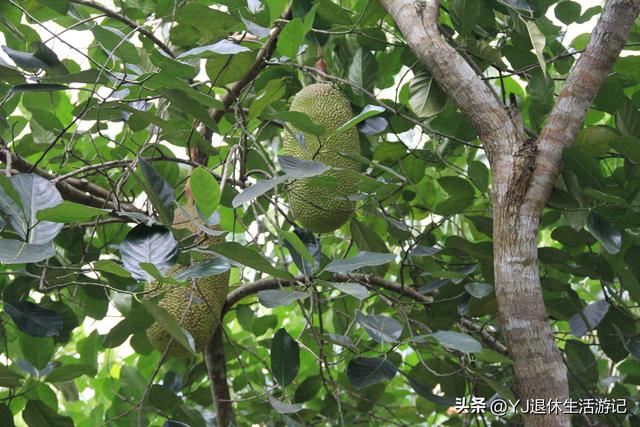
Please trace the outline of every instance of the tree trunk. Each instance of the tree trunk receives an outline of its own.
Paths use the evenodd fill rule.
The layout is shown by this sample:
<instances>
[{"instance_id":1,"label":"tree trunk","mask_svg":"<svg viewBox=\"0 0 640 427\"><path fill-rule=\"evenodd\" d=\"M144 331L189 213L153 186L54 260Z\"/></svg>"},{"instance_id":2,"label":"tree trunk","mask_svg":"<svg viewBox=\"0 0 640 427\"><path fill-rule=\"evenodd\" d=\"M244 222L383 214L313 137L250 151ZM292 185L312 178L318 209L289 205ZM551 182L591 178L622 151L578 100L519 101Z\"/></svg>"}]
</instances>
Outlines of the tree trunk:
<instances>
[{"instance_id":1,"label":"tree trunk","mask_svg":"<svg viewBox=\"0 0 640 427\"><path fill-rule=\"evenodd\" d=\"M217 426L222 427L226 427L230 426L234 418L234 413L227 381L226 364L223 343L223 326L219 325L205 349L205 362L209 376L212 395L217 408Z\"/></svg>"},{"instance_id":2,"label":"tree trunk","mask_svg":"<svg viewBox=\"0 0 640 427\"><path fill-rule=\"evenodd\" d=\"M538 215L520 211L519 205L514 206L507 200L495 200L493 230L495 290L498 304L500 324L512 359L522 406L528 399L543 399L547 402L551 399L557 399L560 403L569 398L566 368L559 350L556 345L552 329L548 321L542 295L538 269L537 246ZM569 426L569 417L561 413L525 417L525 426Z\"/></svg>"}]
</instances>

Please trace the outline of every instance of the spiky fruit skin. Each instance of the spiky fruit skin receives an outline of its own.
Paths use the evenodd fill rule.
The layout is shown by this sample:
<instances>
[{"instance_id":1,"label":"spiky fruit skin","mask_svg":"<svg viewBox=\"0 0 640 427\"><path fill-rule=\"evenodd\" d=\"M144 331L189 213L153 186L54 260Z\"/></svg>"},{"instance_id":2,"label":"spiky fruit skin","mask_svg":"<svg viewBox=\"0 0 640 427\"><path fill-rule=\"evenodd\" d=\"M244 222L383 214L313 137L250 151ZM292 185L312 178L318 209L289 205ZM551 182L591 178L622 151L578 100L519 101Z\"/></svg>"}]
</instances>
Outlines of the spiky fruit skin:
<instances>
[{"instance_id":1,"label":"spiky fruit skin","mask_svg":"<svg viewBox=\"0 0 640 427\"><path fill-rule=\"evenodd\" d=\"M193 336L196 350L202 351L219 324L228 289L229 271L222 274L191 280L187 286L168 284L148 283L145 287L148 297L153 297L162 293L162 297L157 304L165 310L186 330ZM152 345L159 351L164 352L172 338L170 334L158 323L154 322L147 330L147 335ZM181 228L186 228L193 232L199 231L188 219L183 218L178 209L174 216L174 227ZM181 358L189 357L190 353L181 345L173 340L168 351L168 355ZM166 274L171 277L187 267L187 266L177 266ZM207 244L213 244L224 241L224 237L214 237L207 240ZM192 205L186 207L190 215L197 218L195 209Z\"/></svg>"},{"instance_id":2,"label":"spiky fruit skin","mask_svg":"<svg viewBox=\"0 0 640 427\"><path fill-rule=\"evenodd\" d=\"M298 130L294 128L293 135L289 132L284 133L283 154L307 160L317 160L331 167L325 174L337 179L338 185L334 190L310 184L309 179L296 180L289 186L289 196L290 208L295 219L313 232L321 233L334 231L346 222L353 213L354 205L346 196L356 193L357 188L353 178L346 170L359 171L359 164L355 161L342 156L338 153L360 154L359 138L355 127L327 138L325 138L354 116L349 101L339 90L330 84L319 83L306 86L294 96L290 110L305 113L316 123L326 126L325 136L319 137L303 132L306 151L294 136Z\"/></svg>"}]
</instances>

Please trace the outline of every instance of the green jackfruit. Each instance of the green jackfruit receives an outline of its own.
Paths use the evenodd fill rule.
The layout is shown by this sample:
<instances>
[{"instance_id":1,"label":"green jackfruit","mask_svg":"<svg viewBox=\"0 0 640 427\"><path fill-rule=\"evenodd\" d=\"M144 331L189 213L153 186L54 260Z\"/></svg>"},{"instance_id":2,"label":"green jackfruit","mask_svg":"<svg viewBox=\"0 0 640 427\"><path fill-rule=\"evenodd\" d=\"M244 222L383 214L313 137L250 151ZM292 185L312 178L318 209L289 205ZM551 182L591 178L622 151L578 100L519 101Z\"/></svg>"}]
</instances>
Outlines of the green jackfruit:
<instances>
[{"instance_id":1,"label":"green jackfruit","mask_svg":"<svg viewBox=\"0 0 640 427\"><path fill-rule=\"evenodd\" d=\"M219 324L228 289L229 271L222 274L191 280L187 286L167 284L149 283L145 286L145 291L149 292L148 297L152 297L163 294L157 305L165 310L186 330L194 337L196 351L202 351ZM147 335L152 345L159 351L164 352L172 337L159 323L155 322L147 330ZM176 210L174 217L174 228L187 228L194 233L200 230L188 219L183 217L180 210ZM174 340L167 354L177 357L187 357L191 354L181 345ZM212 237L207 239L206 244L213 244L224 241L224 237ZM198 218L194 205L189 205L186 210L192 218ZM176 266L166 274L172 276L185 269L185 266Z\"/></svg>"},{"instance_id":2,"label":"green jackfruit","mask_svg":"<svg viewBox=\"0 0 640 427\"><path fill-rule=\"evenodd\" d=\"M316 123L325 126L325 135L318 137L304 132L304 148L294 135L299 131L295 128L290 132L285 132L283 154L307 160L317 160L332 168L324 174L336 178L338 184L334 190L312 184L309 179L296 180L289 186L289 197L290 207L293 217L310 230L317 233L330 232L337 229L349 219L354 209L354 204L346 197L357 192L355 179L347 170L359 172L359 164L355 161L340 155L339 152L350 154L360 154L359 138L355 128L330 136L336 129L353 117L349 101L338 89L329 84L318 83L307 86L295 95L289 111L303 112Z\"/></svg>"}]
</instances>

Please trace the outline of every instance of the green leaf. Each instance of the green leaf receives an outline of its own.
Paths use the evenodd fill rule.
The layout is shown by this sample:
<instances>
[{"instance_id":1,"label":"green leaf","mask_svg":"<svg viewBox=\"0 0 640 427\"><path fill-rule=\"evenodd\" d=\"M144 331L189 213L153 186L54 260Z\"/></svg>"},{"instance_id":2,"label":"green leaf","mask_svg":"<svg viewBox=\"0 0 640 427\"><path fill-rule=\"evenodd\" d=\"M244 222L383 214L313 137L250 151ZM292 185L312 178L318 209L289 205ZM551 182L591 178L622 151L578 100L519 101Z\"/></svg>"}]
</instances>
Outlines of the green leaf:
<instances>
[{"instance_id":1,"label":"green leaf","mask_svg":"<svg viewBox=\"0 0 640 427\"><path fill-rule=\"evenodd\" d=\"M438 182L443 189L449 194L454 197L464 198L473 197L475 193L473 186L466 180L462 178L453 176L447 176L438 179Z\"/></svg>"},{"instance_id":2,"label":"green leaf","mask_svg":"<svg viewBox=\"0 0 640 427\"><path fill-rule=\"evenodd\" d=\"M260 116L267 106L268 106L275 101L280 100L286 93L286 84L284 79L278 79L276 80L270 80L266 85L262 91L260 91L252 103L249 110L249 118L256 118Z\"/></svg>"},{"instance_id":3,"label":"green leaf","mask_svg":"<svg viewBox=\"0 0 640 427\"><path fill-rule=\"evenodd\" d=\"M38 211L56 206L62 202L62 197L56 187L48 180L38 175L31 173L14 175L9 180L16 193L9 191L10 200L0 194L0 209L9 215L9 222L15 231L28 243L44 247L55 238L62 229L63 225L45 221L38 221L37 216ZM21 206L16 206L12 201L16 194L20 196ZM48 256L37 260L45 259L52 256L51 251L47 249ZM30 248L24 247L25 251Z\"/></svg>"},{"instance_id":4,"label":"green leaf","mask_svg":"<svg viewBox=\"0 0 640 427\"><path fill-rule=\"evenodd\" d=\"M333 287L346 294L354 297L360 300L364 300L368 298L369 294L368 289L364 286L358 283L348 282L337 282L333 283L331 282L327 282Z\"/></svg>"},{"instance_id":5,"label":"green leaf","mask_svg":"<svg viewBox=\"0 0 640 427\"><path fill-rule=\"evenodd\" d=\"M489 295L493 292L493 286L489 284L480 282L471 282L466 284L465 285L465 290L474 297L480 299L485 297Z\"/></svg>"},{"instance_id":6,"label":"green leaf","mask_svg":"<svg viewBox=\"0 0 640 427\"><path fill-rule=\"evenodd\" d=\"M36 219L45 221L44 220L57 223L70 223L88 221L96 217L103 217L108 214L105 210L84 205L68 201L63 201L63 202L53 207L40 210L36 213Z\"/></svg>"},{"instance_id":7,"label":"green leaf","mask_svg":"<svg viewBox=\"0 0 640 427\"><path fill-rule=\"evenodd\" d=\"M296 129L316 136L320 136L324 135L326 130L325 126L315 123L306 113L295 111L281 111L269 114L269 118L277 121L289 123Z\"/></svg>"},{"instance_id":8,"label":"green leaf","mask_svg":"<svg viewBox=\"0 0 640 427\"><path fill-rule=\"evenodd\" d=\"M635 162L640 162L640 139L632 136L624 136L617 139L610 141L610 146L618 152L627 158Z\"/></svg>"},{"instance_id":9,"label":"green leaf","mask_svg":"<svg viewBox=\"0 0 640 427\"><path fill-rule=\"evenodd\" d=\"M29 427L74 427L73 420L69 417L59 415L43 402L38 400L29 400L27 403L25 408L22 413L22 417L23 419Z\"/></svg>"},{"instance_id":10,"label":"green leaf","mask_svg":"<svg viewBox=\"0 0 640 427\"><path fill-rule=\"evenodd\" d=\"M633 102L632 102L626 97L616 116L616 124L619 131L626 136L632 136L640 139L640 112Z\"/></svg>"},{"instance_id":11,"label":"green leaf","mask_svg":"<svg viewBox=\"0 0 640 427\"><path fill-rule=\"evenodd\" d=\"M270 395L268 395L269 402L276 412L283 414L297 413L303 409L303 406L300 404L288 404Z\"/></svg>"},{"instance_id":12,"label":"green leaf","mask_svg":"<svg viewBox=\"0 0 640 427\"><path fill-rule=\"evenodd\" d=\"M16 264L40 262L52 257L56 254L55 249L52 243L38 244L31 244L17 240L9 239L0 239L0 263L7 264Z\"/></svg>"},{"instance_id":13,"label":"green leaf","mask_svg":"<svg viewBox=\"0 0 640 427\"><path fill-rule=\"evenodd\" d=\"M595 384L598 379L598 371L595 357L589 348L589 346L576 340L570 340L565 343L565 353L568 361L568 365L575 376L590 384Z\"/></svg>"},{"instance_id":14,"label":"green leaf","mask_svg":"<svg viewBox=\"0 0 640 427\"><path fill-rule=\"evenodd\" d=\"M292 290L279 290L263 290L258 292L258 297L260 304L267 308L273 308L290 305L293 301L309 298L310 293Z\"/></svg>"},{"instance_id":15,"label":"green leaf","mask_svg":"<svg viewBox=\"0 0 640 427\"><path fill-rule=\"evenodd\" d=\"M233 199L232 204L233 209L241 206L245 203L250 202L256 199L260 196L268 192L288 180L288 176L284 175L269 179L257 181L254 185L246 188Z\"/></svg>"},{"instance_id":16,"label":"green leaf","mask_svg":"<svg viewBox=\"0 0 640 427\"><path fill-rule=\"evenodd\" d=\"M155 210L159 215L164 225L170 227L173 222L173 214L175 199L175 192L169 183L154 169L152 165L142 158L138 158L140 168L145 180L138 179L142 184L148 197L151 201ZM134 177L138 176L134 173Z\"/></svg>"},{"instance_id":17,"label":"green leaf","mask_svg":"<svg viewBox=\"0 0 640 427\"><path fill-rule=\"evenodd\" d=\"M525 22L529 35L532 44L537 58L544 76L546 77L546 63L543 52L545 47L546 42L545 37L543 33L538 27L535 22L527 20Z\"/></svg>"},{"instance_id":18,"label":"green leaf","mask_svg":"<svg viewBox=\"0 0 640 427\"><path fill-rule=\"evenodd\" d=\"M471 161L468 165L468 172L469 176L473 182L480 191L485 192L488 190L490 172L485 164L479 161Z\"/></svg>"},{"instance_id":19,"label":"green leaf","mask_svg":"<svg viewBox=\"0 0 640 427\"><path fill-rule=\"evenodd\" d=\"M613 129L608 126L589 126L581 130L574 143L574 146L579 148L586 153L592 156L605 156L608 152L610 143L620 138L618 133Z\"/></svg>"},{"instance_id":20,"label":"green leaf","mask_svg":"<svg viewBox=\"0 0 640 427\"><path fill-rule=\"evenodd\" d=\"M120 59L124 62L135 64L139 63L140 59L137 48L127 39L127 34L113 27L102 25L95 25L90 29L95 39L108 55L112 55Z\"/></svg>"},{"instance_id":21,"label":"green leaf","mask_svg":"<svg viewBox=\"0 0 640 427\"><path fill-rule=\"evenodd\" d=\"M379 343L395 343L402 334L402 324L390 317L381 315L363 315L359 310L356 314L356 320L367 332L373 340Z\"/></svg>"},{"instance_id":22,"label":"green leaf","mask_svg":"<svg viewBox=\"0 0 640 427\"><path fill-rule=\"evenodd\" d=\"M93 376L96 374L96 369L93 365L81 364L69 364L54 368L52 372L47 376L46 381L52 383L69 381L84 375Z\"/></svg>"},{"instance_id":23,"label":"green leaf","mask_svg":"<svg viewBox=\"0 0 640 427\"><path fill-rule=\"evenodd\" d=\"M347 259L335 260L328 264L324 270L337 273L349 273L355 270L365 267L376 266L386 264L390 262L395 258L395 254L383 253L377 253L362 251L357 254L353 257Z\"/></svg>"},{"instance_id":24,"label":"green leaf","mask_svg":"<svg viewBox=\"0 0 640 427\"><path fill-rule=\"evenodd\" d=\"M19 387L21 383L23 376L10 368L4 365L0 365L0 387L8 387L12 388Z\"/></svg>"},{"instance_id":25,"label":"green leaf","mask_svg":"<svg viewBox=\"0 0 640 427\"><path fill-rule=\"evenodd\" d=\"M168 312L149 299L143 299L141 303L151 316L171 335L174 340L188 350L192 355L196 356L195 346L193 339Z\"/></svg>"},{"instance_id":26,"label":"green leaf","mask_svg":"<svg viewBox=\"0 0 640 427\"><path fill-rule=\"evenodd\" d=\"M442 216L448 216L459 213L463 211L468 207L472 205L476 198L472 196L454 196L446 199L436 205L434 209L435 213Z\"/></svg>"},{"instance_id":27,"label":"green leaf","mask_svg":"<svg viewBox=\"0 0 640 427\"><path fill-rule=\"evenodd\" d=\"M385 111L384 107L371 105L366 105L360 113L348 121L343 124L337 129L333 133L333 135L338 134L347 130L355 126L359 123L369 118L377 115Z\"/></svg>"},{"instance_id":28,"label":"green leaf","mask_svg":"<svg viewBox=\"0 0 640 427\"><path fill-rule=\"evenodd\" d=\"M271 370L274 377L282 387L285 387L295 379L300 367L299 347L297 342L288 334L284 328L280 328L275 334L271 346Z\"/></svg>"},{"instance_id":29,"label":"green leaf","mask_svg":"<svg viewBox=\"0 0 640 427\"><path fill-rule=\"evenodd\" d=\"M119 264L111 260L100 260L94 263L94 269L96 270L106 272L117 276L126 278L131 276L131 274Z\"/></svg>"},{"instance_id":30,"label":"green leaf","mask_svg":"<svg viewBox=\"0 0 640 427\"><path fill-rule=\"evenodd\" d=\"M165 273L172 267L174 259L178 251L178 244L169 230L160 226L153 226L149 227L143 224L140 224L127 233L126 237L120 245L120 252L124 267L137 280L147 281L150 277L146 271L140 267L140 263L149 263L154 265L160 273Z\"/></svg>"},{"instance_id":31,"label":"green leaf","mask_svg":"<svg viewBox=\"0 0 640 427\"><path fill-rule=\"evenodd\" d=\"M355 84L358 88L362 88L366 90L372 90L375 85L377 76L377 63L374 56L367 50L361 48L356 51L348 71L349 81Z\"/></svg>"},{"instance_id":32,"label":"green leaf","mask_svg":"<svg viewBox=\"0 0 640 427\"><path fill-rule=\"evenodd\" d=\"M384 358L376 358L356 357L349 362L347 366L347 376L351 385L357 388L365 388L393 378L397 371L396 367Z\"/></svg>"},{"instance_id":33,"label":"green leaf","mask_svg":"<svg viewBox=\"0 0 640 427\"><path fill-rule=\"evenodd\" d=\"M11 411L7 405L1 402L0 407L0 425L4 426L5 427L15 427L15 425L12 412Z\"/></svg>"},{"instance_id":34,"label":"green leaf","mask_svg":"<svg viewBox=\"0 0 640 427\"><path fill-rule=\"evenodd\" d=\"M253 249L244 246L235 242L225 242L208 247L209 249L224 257L237 262L241 264L254 269L271 275L271 276L287 280L293 280L296 278L288 272L279 269L273 266L273 262L265 257L260 253Z\"/></svg>"},{"instance_id":35,"label":"green leaf","mask_svg":"<svg viewBox=\"0 0 640 427\"><path fill-rule=\"evenodd\" d=\"M27 301L4 301L4 310L12 319L15 324L26 334L31 336L44 337L60 336L63 326L63 319L61 315L56 312L43 307L40 305Z\"/></svg>"},{"instance_id":36,"label":"green leaf","mask_svg":"<svg viewBox=\"0 0 640 427\"><path fill-rule=\"evenodd\" d=\"M277 48L279 52L291 59L295 59L297 55L300 45L301 45L308 30L300 18L294 18L285 25L280 34L277 41Z\"/></svg>"},{"instance_id":37,"label":"green leaf","mask_svg":"<svg viewBox=\"0 0 640 427\"><path fill-rule=\"evenodd\" d=\"M301 179L308 178L320 175L329 170L331 168L320 161L300 159L292 156L281 155L277 158L280 164L287 177L293 179Z\"/></svg>"},{"instance_id":38,"label":"green leaf","mask_svg":"<svg viewBox=\"0 0 640 427\"><path fill-rule=\"evenodd\" d=\"M227 272L230 268L229 264L220 259L212 259L193 264L181 271L173 277L177 280L196 279L221 274Z\"/></svg>"},{"instance_id":39,"label":"green leaf","mask_svg":"<svg viewBox=\"0 0 640 427\"><path fill-rule=\"evenodd\" d=\"M455 0L450 3L450 13L460 31L463 36L469 36L477 24L478 21L481 15L482 2L471 0Z\"/></svg>"},{"instance_id":40,"label":"green leaf","mask_svg":"<svg viewBox=\"0 0 640 427\"><path fill-rule=\"evenodd\" d=\"M201 166L200 166L193 170L190 179L190 186L193 197L197 207L205 218L209 218L216 210L220 201L220 189L217 181L210 172Z\"/></svg>"},{"instance_id":41,"label":"green leaf","mask_svg":"<svg viewBox=\"0 0 640 427\"><path fill-rule=\"evenodd\" d=\"M603 190L604 188L602 173L597 162L593 157L576 147L567 147L563 153L563 158L565 165L565 167L575 174L582 186Z\"/></svg>"},{"instance_id":42,"label":"green leaf","mask_svg":"<svg viewBox=\"0 0 640 427\"><path fill-rule=\"evenodd\" d=\"M10 92L14 93L31 92L51 92L61 90L66 90L70 88L64 85L56 84L38 83L36 84L22 84L16 85L11 87Z\"/></svg>"},{"instance_id":43,"label":"green leaf","mask_svg":"<svg viewBox=\"0 0 640 427\"><path fill-rule=\"evenodd\" d=\"M482 351L482 345L474 338L468 335L452 331L438 331L431 334L430 335L438 341L443 346L451 349L460 351L464 353L476 353Z\"/></svg>"},{"instance_id":44,"label":"green leaf","mask_svg":"<svg viewBox=\"0 0 640 427\"><path fill-rule=\"evenodd\" d=\"M217 55L233 55L249 51L250 49L239 44L237 44L229 40L224 39L213 44L207 45L191 49L178 55L176 59L203 58L214 57Z\"/></svg>"},{"instance_id":45,"label":"green leaf","mask_svg":"<svg viewBox=\"0 0 640 427\"><path fill-rule=\"evenodd\" d=\"M316 262L306 246L298 236L295 232L291 231L280 230L280 233L284 238L300 256L307 262L312 265Z\"/></svg>"},{"instance_id":46,"label":"green leaf","mask_svg":"<svg viewBox=\"0 0 640 427\"><path fill-rule=\"evenodd\" d=\"M608 312L610 305L606 300L600 300L586 306L581 313L577 313L569 319L569 324L572 332L575 336L580 338L587 334L587 332L595 329Z\"/></svg>"},{"instance_id":47,"label":"green leaf","mask_svg":"<svg viewBox=\"0 0 640 427\"><path fill-rule=\"evenodd\" d=\"M567 25L577 21L581 14L581 7L579 3L572 1L562 1L555 6L554 11L555 16L563 23Z\"/></svg>"},{"instance_id":48,"label":"green leaf","mask_svg":"<svg viewBox=\"0 0 640 427\"><path fill-rule=\"evenodd\" d=\"M149 391L149 401L153 407L166 411L171 411L181 400L177 395L169 390L166 386L157 384L153 384ZM210 394L210 389L206 391Z\"/></svg>"},{"instance_id":49,"label":"green leaf","mask_svg":"<svg viewBox=\"0 0 640 427\"><path fill-rule=\"evenodd\" d=\"M430 74L426 72L421 72L414 76L409 86L409 105L412 111L419 117L429 118L442 112L445 108L447 100L447 96Z\"/></svg>"},{"instance_id":50,"label":"green leaf","mask_svg":"<svg viewBox=\"0 0 640 427\"><path fill-rule=\"evenodd\" d=\"M599 240L605 250L611 254L615 254L619 252L622 245L622 238L620 232L618 231L601 216L592 210L587 216L586 223L589 230L594 237Z\"/></svg>"},{"instance_id":51,"label":"green leaf","mask_svg":"<svg viewBox=\"0 0 640 427\"><path fill-rule=\"evenodd\" d=\"M207 109L202 106L201 99L195 99L188 94L183 90L179 89L165 88L161 87L154 90L170 101L178 109L179 109L185 113L191 115L213 130L217 130L217 123L211 118Z\"/></svg>"},{"instance_id":52,"label":"green leaf","mask_svg":"<svg viewBox=\"0 0 640 427\"><path fill-rule=\"evenodd\" d=\"M235 55L218 55L207 60L206 65L206 71L207 75L212 81L215 86L223 86L238 80L247 73L255 61L255 53L251 52L242 52Z\"/></svg>"}]
</instances>

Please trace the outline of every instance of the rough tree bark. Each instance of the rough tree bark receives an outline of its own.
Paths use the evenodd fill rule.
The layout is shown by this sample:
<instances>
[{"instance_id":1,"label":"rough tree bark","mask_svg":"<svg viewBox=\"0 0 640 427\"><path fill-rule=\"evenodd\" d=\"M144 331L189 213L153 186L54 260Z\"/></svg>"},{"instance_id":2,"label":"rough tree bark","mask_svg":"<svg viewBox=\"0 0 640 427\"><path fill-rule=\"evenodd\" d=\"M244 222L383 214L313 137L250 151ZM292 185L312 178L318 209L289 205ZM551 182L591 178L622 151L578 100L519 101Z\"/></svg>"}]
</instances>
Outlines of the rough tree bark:
<instances>
[{"instance_id":1,"label":"rough tree bark","mask_svg":"<svg viewBox=\"0 0 640 427\"><path fill-rule=\"evenodd\" d=\"M581 127L586 113L622 48L632 25L640 10L640 0L608 0L593 32L588 46L572 70L541 134L537 140L526 138L518 111L506 108L492 90L476 73L473 67L446 42L438 31L437 22L440 0L380 0L404 36L410 48L470 120L483 143L490 161L493 176L494 230L493 238L494 252L495 286L500 322L514 365L520 399L558 399L562 401L569 397L567 373L544 307L538 269L537 238L539 217L562 167L562 150L572 143ZM525 426L569 426L569 417L561 413L525 417Z\"/></svg>"}]
</instances>

